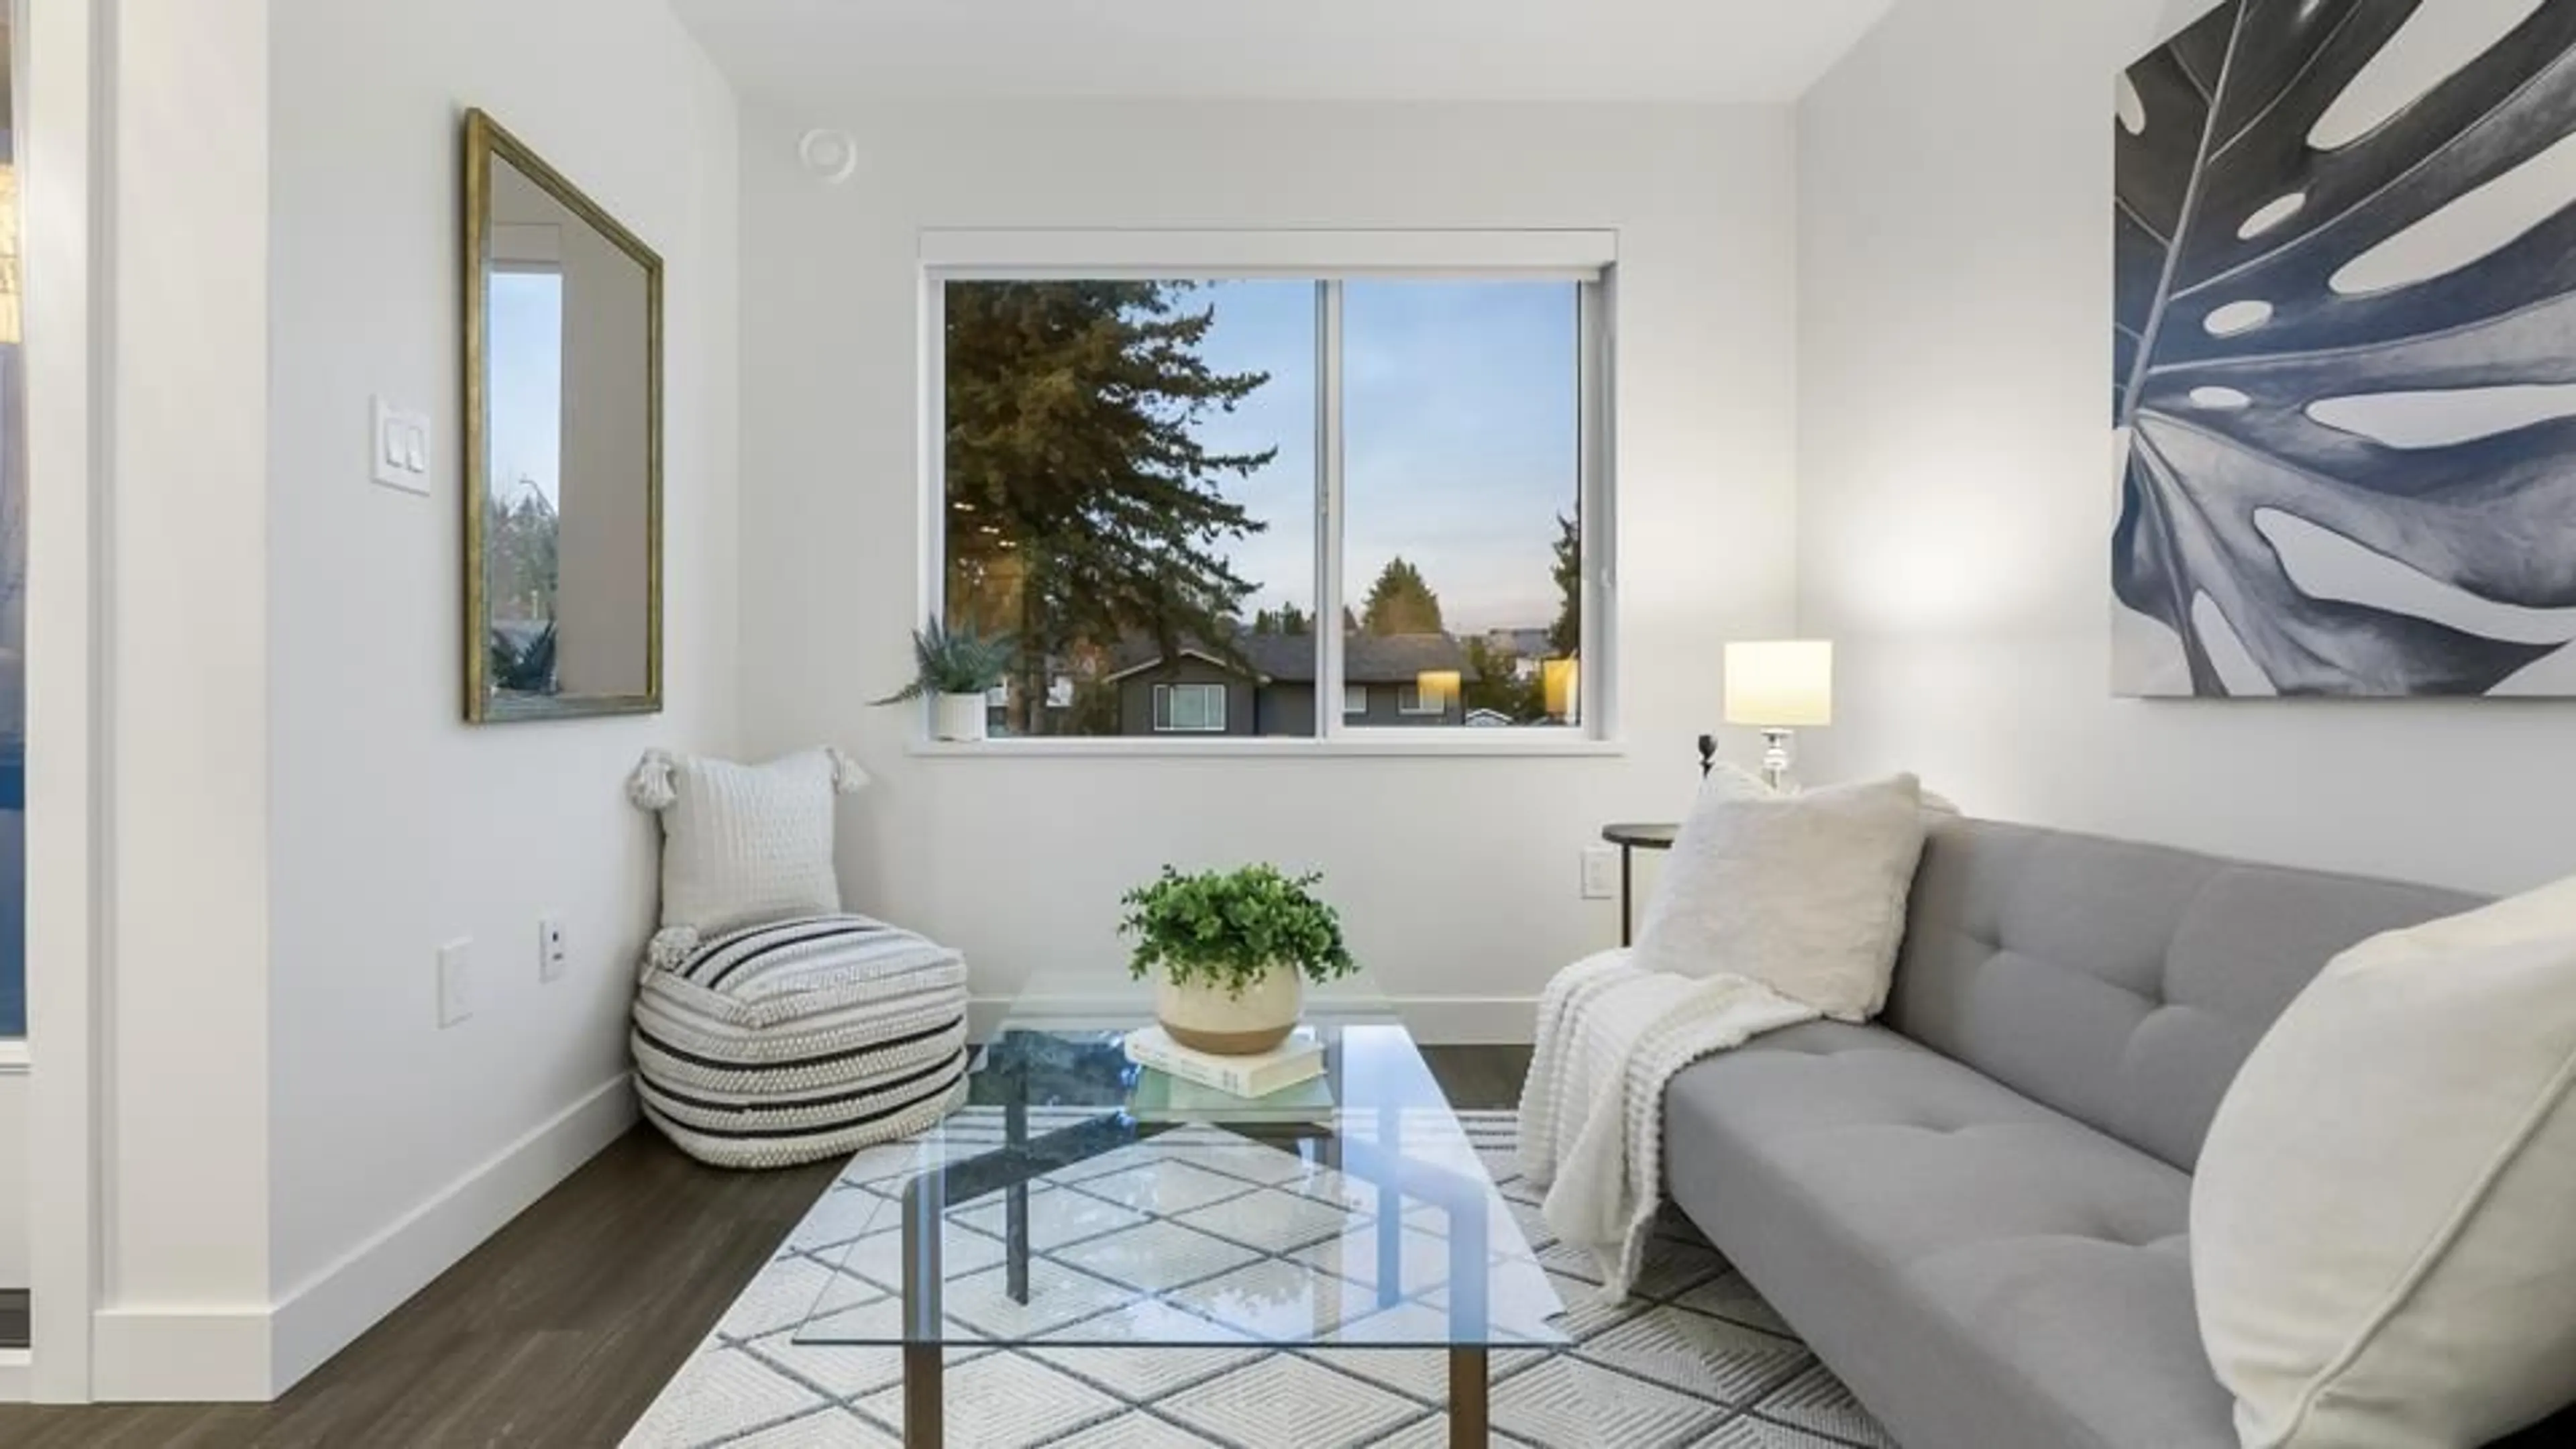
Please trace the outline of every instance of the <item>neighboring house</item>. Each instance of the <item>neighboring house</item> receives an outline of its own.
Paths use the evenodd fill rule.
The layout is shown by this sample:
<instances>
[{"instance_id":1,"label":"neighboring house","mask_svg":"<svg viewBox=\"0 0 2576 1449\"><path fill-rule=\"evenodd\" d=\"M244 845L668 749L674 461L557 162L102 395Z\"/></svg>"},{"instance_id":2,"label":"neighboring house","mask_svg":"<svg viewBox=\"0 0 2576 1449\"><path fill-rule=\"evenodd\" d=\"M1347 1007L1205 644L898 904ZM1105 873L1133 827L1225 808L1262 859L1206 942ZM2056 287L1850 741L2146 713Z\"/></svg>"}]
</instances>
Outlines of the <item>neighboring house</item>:
<instances>
[{"instance_id":1,"label":"neighboring house","mask_svg":"<svg viewBox=\"0 0 2576 1449\"><path fill-rule=\"evenodd\" d=\"M1316 648L1311 635L1241 634L1235 644L1250 672L1213 650L1189 645L1169 662L1152 643L1140 641L1120 650L1119 667L1106 678L1119 689L1120 735L1310 737L1316 733ZM1474 679L1463 645L1446 633L1386 636L1346 633L1340 720L1347 727L1460 726L1467 720L1459 692L1423 691L1423 676L1456 675L1462 683Z\"/></svg>"}]
</instances>

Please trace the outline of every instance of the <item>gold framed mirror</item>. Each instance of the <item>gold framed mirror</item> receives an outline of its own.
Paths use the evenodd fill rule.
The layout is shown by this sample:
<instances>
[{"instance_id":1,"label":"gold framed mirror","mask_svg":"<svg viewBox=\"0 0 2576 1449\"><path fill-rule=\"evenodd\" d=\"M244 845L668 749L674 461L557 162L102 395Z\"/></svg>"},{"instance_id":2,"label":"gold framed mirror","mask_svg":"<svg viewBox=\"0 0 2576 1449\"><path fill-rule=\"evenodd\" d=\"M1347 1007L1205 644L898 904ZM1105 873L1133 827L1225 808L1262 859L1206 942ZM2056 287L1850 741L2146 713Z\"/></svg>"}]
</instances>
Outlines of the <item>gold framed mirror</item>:
<instances>
[{"instance_id":1,"label":"gold framed mirror","mask_svg":"<svg viewBox=\"0 0 2576 1449\"><path fill-rule=\"evenodd\" d=\"M483 112L464 117L465 715L476 724L659 711L662 699L663 278L660 256Z\"/></svg>"}]
</instances>

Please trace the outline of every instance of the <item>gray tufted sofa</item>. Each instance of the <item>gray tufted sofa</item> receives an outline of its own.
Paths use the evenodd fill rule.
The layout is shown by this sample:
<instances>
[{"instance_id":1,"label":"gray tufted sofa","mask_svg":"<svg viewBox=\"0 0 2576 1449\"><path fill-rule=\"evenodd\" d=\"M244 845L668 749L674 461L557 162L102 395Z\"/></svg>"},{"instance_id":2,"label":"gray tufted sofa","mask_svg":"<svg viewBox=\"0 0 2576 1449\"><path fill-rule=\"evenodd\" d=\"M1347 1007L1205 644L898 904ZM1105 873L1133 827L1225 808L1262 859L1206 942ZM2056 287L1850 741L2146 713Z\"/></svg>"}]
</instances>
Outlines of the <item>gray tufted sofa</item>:
<instances>
[{"instance_id":1,"label":"gray tufted sofa","mask_svg":"<svg viewBox=\"0 0 2576 1449\"><path fill-rule=\"evenodd\" d=\"M2190 1172L2224 1089L2268 1025L2333 954L2370 935L2474 907L2478 900L2442 890L2231 862L2177 850L1982 821L1947 819L1934 828L1918 873L1890 1005L1877 1026L1820 1023L1781 1032L1697 1064L1675 1079L1664 1104L1669 1194L1908 1449L2233 1449L2232 1402L2205 1359L2194 1316L2186 1237Z\"/></svg>"}]
</instances>

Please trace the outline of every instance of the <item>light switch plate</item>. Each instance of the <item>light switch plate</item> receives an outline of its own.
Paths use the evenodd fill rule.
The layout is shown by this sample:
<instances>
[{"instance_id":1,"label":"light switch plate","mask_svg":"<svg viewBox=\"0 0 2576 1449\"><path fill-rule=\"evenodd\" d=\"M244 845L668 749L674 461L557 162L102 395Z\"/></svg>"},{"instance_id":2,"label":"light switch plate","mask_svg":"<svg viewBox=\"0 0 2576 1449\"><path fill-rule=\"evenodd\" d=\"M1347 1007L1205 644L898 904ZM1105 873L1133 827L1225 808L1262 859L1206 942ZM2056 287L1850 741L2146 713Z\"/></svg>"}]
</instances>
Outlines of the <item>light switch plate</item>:
<instances>
[{"instance_id":1,"label":"light switch plate","mask_svg":"<svg viewBox=\"0 0 2576 1449\"><path fill-rule=\"evenodd\" d=\"M380 395L371 399L371 478L376 484L424 496L430 494L430 423L426 414L402 410Z\"/></svg>"},{"instance_id":2,"label":"light switch plate","mask_svg":"<svg viewBox=\"0 0 2576 1449\"><path fill-rule=\"evenodd\" d=\"M474 1009L470 937L447 943L439 948L437 960L438 1023L442 1031L472 1017Z\"/></svg>"}]
</instances>

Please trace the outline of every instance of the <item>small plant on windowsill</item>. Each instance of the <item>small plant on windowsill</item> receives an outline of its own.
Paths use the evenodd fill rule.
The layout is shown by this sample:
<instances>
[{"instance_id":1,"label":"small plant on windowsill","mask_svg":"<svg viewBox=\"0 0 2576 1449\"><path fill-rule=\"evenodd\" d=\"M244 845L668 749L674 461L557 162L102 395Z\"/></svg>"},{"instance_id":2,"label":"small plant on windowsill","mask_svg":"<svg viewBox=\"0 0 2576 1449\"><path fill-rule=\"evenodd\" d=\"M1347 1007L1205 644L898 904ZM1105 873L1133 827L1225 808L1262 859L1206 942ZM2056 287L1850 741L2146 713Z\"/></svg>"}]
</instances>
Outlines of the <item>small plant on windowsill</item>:
<instances>
[{"instance_id":1,"label":"small plant on windowsill","mask_svg":"<svg viewBox=\"0 0 2576 1449\"><path fill-rule=\"evenodd\" d=\"M1120 934L1136 941L1129 966L1133 977L1157 981L1157 1017L1167 1033L1184 1046L1222 1054L1253 1054L1273 1049L1294 1030L1302 1010L1305 983L1325 984L1358 970L1344 940L1337 912L1313 893L1321 874L1292 877L1266 863L1232 871L1184 875L1168 865L1156 881L1126 893Z\"/></svg>"},{"instance_id":2,"label":"small plant on windowsill","mask_svg":"<svg viewBox=\"0 0 2576 1449\"><path fill-rule=\"evenodd\" d=\"M931 733L935 739L972 742L986 739L989 694L1004 683L1016 655L1015 644L1008 635L982 636L970 628L950 629L935 619L913 634L916 677L900 691L873 703L886 706L926 697L932 701Z\"/></svg>"}]
</instances>

